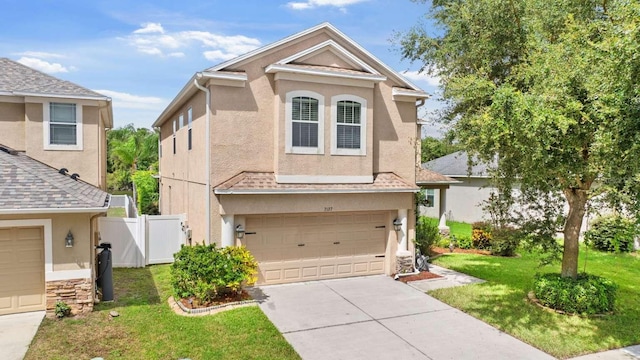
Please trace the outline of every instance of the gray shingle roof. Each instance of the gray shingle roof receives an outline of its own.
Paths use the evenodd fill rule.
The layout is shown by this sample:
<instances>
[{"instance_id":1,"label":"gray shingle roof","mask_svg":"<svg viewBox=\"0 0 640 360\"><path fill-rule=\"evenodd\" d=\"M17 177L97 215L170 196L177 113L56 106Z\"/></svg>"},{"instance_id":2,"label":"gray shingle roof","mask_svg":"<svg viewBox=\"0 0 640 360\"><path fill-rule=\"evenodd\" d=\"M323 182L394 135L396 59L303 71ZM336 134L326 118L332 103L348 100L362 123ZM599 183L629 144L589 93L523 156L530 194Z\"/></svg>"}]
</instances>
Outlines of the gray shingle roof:
<instances>
[{"instance_id":1,"label":"gray shingle roof","mask_svg":"<svg viewBox=\"0 0 640 360\"><path fill-rule=\"evenodd\" d=\"M471 173L469 173L469 157L467 152L463 151L459 151L430 161L422 164L422 167L450 177L488 177L489 173L488 171L489 167L488 164L482 163L474 164L471 168Z\"/></svg>"},{"instance_id":2,"label":"gray shingle roof","mask_svg":"<svg viewBox=\"0 0 640 360\"><path fill-rule=\"evenodd\" d=\"M0 210L25 209L68 209L101 208L107 209L109 200L109 194L92 185L79 180L73 180L69 176L60 174L57 170L18 152L8 153L2 149L7 149L0 144Z\"/></svg>"},{"instance_id":3,"label":"gray shingle roof","mask_svg":"<svg viewBox=\"0 0 640 360\"><path fill-rule=\"evenodd\" d=\"M108 97L68 81L59 79L14 61L6 58L0 58L0 94L4 93L15 94L37 94L67 96L72 98L77 97L88 98L105 99Z\"/></svg>"}]
</instances>

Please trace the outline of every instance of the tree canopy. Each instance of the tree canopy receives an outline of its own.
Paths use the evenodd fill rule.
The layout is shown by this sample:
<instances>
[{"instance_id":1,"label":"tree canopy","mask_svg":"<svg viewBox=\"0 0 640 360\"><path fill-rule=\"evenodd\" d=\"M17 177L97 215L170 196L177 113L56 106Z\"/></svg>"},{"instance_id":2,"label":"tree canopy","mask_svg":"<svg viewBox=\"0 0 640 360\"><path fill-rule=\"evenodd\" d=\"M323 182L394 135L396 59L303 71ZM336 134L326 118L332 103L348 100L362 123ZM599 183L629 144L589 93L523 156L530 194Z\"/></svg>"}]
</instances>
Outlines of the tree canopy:
<instances>
[{"instance_id":1,"label":"tree canopy","mask_svg":"<svg viewBox=\"0 0 640 360\"><path fill-rule=\"evenodd\" d=\"M640 46L640 2L625 0L432 0L427 16L437 25L432 30L420 23L399 37L403 57L424 65L422 69L440 77L444 97L450 104L440 120L452 125L455 136L465 149L486 163L497 157L497 167L491 176L499 191L498 202L507 207L517 202L538 215L520 218L529 221L532 237L554 244L553 235L559 226L565 235L561 274L576 278L579 232L587 206L597 197L616 209L625 209L634 215L638 215L640 188ZM515 184L521 189L517 198L511 195ZM507 221L516 221L513 215Z\"/></svg>"}]
</instances>

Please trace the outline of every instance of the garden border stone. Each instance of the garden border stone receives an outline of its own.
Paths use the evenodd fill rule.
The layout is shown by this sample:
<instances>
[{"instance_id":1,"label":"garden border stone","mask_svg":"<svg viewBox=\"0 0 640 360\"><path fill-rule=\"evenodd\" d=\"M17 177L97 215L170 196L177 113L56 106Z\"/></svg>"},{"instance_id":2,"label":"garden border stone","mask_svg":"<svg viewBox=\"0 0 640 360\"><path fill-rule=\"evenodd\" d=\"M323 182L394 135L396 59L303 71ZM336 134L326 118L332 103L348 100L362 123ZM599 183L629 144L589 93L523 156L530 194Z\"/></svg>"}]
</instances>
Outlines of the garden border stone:
<instances>
[{"instance_id":1,"label":"garden border stone","mask_svg":"<svg viewBox=\"0 0 640 360\"><path fill-rule=\"evenodd\" d=\"M180 301L176 301L172 295L168 299L169 306L176 314L184 316L196 316L211 315L230 310L243 307L254 306L258 306L258 301L254 299L250 300L246 300L240 301L217 305L209 307L203 308L190 309L185 307Z\"/></svg>"}]
</instances>

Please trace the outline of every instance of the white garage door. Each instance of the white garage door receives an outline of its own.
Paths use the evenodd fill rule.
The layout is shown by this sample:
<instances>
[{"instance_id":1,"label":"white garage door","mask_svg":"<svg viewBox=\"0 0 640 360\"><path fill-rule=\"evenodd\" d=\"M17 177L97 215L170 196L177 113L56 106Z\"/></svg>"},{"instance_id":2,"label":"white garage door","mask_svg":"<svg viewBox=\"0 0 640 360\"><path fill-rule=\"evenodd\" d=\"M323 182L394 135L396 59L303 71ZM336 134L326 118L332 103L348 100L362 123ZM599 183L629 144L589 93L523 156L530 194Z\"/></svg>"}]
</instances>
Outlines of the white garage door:
<instances>
[{"instance_id":1,"label":"white garage door","mask_svg":"<svg viewBox=\"0 0 640 360\"><path fill-rule=\"evenodd\" d=\"M245 227L247 234L242 241L259 263L259 284L272 284L363 275L380 274L384 272L384 262L387 214L382 212L370 213L344 213L292 215L267 215L247 217Z\"/></svg>"},{"instance_id":2,"label":"white garage door","mask_svg":"<svg viewBox=\"0 0 640 360\"><path fill-rule=\"evenodd\" d=\"M45 309L44 253L43 229L39 227L15 227L11 228L0 228L0 315L41 310Z\"/></svg>"}]
</instances>

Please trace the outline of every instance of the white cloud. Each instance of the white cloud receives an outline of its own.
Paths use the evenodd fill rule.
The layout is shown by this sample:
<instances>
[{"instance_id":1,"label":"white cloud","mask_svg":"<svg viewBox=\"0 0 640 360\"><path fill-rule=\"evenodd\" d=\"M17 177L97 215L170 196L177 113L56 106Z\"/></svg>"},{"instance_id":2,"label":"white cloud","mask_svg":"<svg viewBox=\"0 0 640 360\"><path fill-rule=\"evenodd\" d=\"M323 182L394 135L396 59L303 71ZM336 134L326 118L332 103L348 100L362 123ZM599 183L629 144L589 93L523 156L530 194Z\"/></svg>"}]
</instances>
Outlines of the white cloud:
<instances>
[{"instance_id":1,"label":"white cloud","mask_svg":"<svg viewBox=\"0 0 640 360\"><path fill-rule=\"evenodd\" d=\"M203 31L183 31L175 32L165 31L160 24L155 23L144 24L144 27L135 31L124 39L136 48L139 52L151 55L159 56L182 57L186 56L184 51L191 47L199 45L204 48L202 53L209 61L220 60L226 60L233 58L250 51L261 45L260 40L240 35L229 36ZM163 31L152 31L147 29L157 29Z\"/></svg>"},{"instance_id":2,"label":"white cloud","mask_svg":"<svg viewBox=\"0 0 640 360\"><path fill-rule=\"evenodd\" d=\"M440 78L436 76L429 75L427 71L420 72L416 71L406 71L401 74L408 79L415 82L422 82L426 83L430 86L434 86L435 87L439 86Z\"/></svg>"},{"instance_id":3,"label":"white cloud","mask_svg":"<svg viewBox=\"0 0 640 360\"><path fill-rule=\"evenodd\" d=\"M303 10L310 9L323 6L331 6L339 8L342 12L346 12L346 7L355 4L369 0L306 0L308 1L300 2L296 1L287 3L287 7L288 7L294 10Z\"/></svg>"},{"instance_id":4,"label":"white cloud","mask_svg":"<svg viewBox=\"0 0 640 360\"><path fill-rule=\"evenodd\" d=\"M51 63L37 58L31 57L22 57L16 61L20 63L29 67L39 70L43 72L52 74L57 73L65 73L69 71L75 69L71 67L68 68L59 63Z\"/></svg>"},{"instance_id":5,"label":"white cloud","mask_svg":"<svg viewBox=\"0 0 640 360\"><path fill-rule=\"evenodd\" d=\"M224 61L229 60L235 57L235 55L227 54L226 54L219 50L214 50L210 51L205 51L203 54L207 60L212 61Z\"/></svg>"},{"instance_id":6,"label":"white cloud","mask_svg":"<svg viewBox=\"0 0 640 360\"><path fill-rule=\"evenodd\" d=\"M114 108L135 109L158 110L162 111L167 103L166 100L158 97L148 96L143 96L110 90L93 90L99 93L107 96L111 98Z\"/></svg>"},{"instance_id":7,"label":"white cloud","mask_svg":"<svg viewBox=\"0 0 640 360\"><path fill-rule=\"evenodd\" d=\"M164 33L164 29L160 23L153 23L149 22L151 23L143 23L141 28L134 31L133 33L137 34L154 33Z\"/></svg>"},{"instance_id":8,"label":"white cloud","mask_svg":"<svg viewBox=\"0 0 640 360\"><path fill-rule=\"evenodd\" d=\"M47 52L31 51L24 51L26 52L14 53L14 55L17 55L27 57L31 57L44 59L53 58L66 58L66 56L61 54Z\"/></svg>"}]
</instances>

